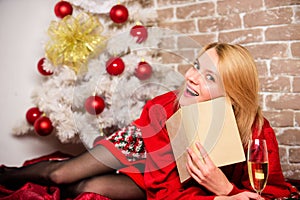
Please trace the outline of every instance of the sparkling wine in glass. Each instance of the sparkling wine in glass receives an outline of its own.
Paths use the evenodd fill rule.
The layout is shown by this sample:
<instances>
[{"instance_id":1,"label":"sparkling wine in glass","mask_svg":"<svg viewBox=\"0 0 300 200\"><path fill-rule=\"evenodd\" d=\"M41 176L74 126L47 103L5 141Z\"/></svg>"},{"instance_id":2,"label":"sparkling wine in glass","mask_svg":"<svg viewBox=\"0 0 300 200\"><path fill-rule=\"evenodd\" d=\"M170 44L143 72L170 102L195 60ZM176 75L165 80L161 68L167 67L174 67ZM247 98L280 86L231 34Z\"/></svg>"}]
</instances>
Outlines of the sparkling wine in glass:
<instances>
[{"instance_id":1,"label":"sparkling wine in glass","mask_svg":"<svg viewBox=\"0 0 300 200\"><path fill-rule=\"evenodd\" d=\"M264 139L254 139L249 141L248 148L247 158L248 168L248 172L251 185L254 190L260 195L266 185L268 177L268 154L266 142Z\"/></svg>"}]
</instances>

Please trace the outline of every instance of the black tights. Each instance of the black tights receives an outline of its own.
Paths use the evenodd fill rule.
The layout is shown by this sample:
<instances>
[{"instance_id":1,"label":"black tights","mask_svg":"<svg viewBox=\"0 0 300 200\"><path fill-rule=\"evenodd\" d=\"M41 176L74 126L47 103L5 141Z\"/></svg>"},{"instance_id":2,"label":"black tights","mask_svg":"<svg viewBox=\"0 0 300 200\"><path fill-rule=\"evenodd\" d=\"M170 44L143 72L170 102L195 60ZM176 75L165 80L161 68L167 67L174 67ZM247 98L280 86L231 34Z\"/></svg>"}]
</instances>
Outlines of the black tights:
<instances>
[{"instance_id":1,"label":"black tights","mask_svg":"<svg viewBox=\"0 0 300 200\"><path fill-rule=\"evenodd\" d=\"M56 185L61 188L62 197L74 197L83 192L94 192L113 199L145 199L145 192L135 184L128 176L114 173L118 169L123 166L107 149L99 145L91 150L71 159L60 161L45 161L19 168L2 168L0 179L0 183L10 188L15 189L23 184L27 182L33 182L45 185Z\"/></svg>"}]
</instances>

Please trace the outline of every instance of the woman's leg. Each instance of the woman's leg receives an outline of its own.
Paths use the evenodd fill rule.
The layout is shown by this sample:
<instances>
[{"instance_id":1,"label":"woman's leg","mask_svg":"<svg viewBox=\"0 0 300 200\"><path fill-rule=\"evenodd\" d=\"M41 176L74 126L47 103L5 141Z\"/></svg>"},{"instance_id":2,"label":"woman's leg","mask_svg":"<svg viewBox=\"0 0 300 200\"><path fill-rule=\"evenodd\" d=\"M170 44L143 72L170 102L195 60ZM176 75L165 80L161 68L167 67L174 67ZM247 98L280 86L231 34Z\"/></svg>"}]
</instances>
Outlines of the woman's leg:
<instances>
[{"instance_id":1,"label":"woman's leg","mask_svg":"<svg viewBox=\"0 0 300 200\"><path fill-rule=\"evenodd\" d=\"M68 198L73 198L80 194L84 192L91 192L99 194L115 200L139 200L146 199L145 193L140 187L136 185L132 179L125 175L121 174L105 174L105 175L90 177L92 178L85 179L75 184L71 184L65 185L61 187L62 197L65 198L70 197Z\"/></svg>"},{"instance_id":2,"label":"woman's leg","mask_svg":"<svg viewBox=\"0 0 300 200\"><path fill-rule=\"evenodd\" d=\"M98 145L91 150L71 159L62 161L43 161L38 163L23 167L17 168L3 168L0 177L0 183L9 187L13 187L14 186L18 187L29 181L37 183L46 185L51 184L66 184L76 182L83 179L96 175L102 174L111 173L122 166L121 164L105 147Z\"/></svg>"}]
</instances>

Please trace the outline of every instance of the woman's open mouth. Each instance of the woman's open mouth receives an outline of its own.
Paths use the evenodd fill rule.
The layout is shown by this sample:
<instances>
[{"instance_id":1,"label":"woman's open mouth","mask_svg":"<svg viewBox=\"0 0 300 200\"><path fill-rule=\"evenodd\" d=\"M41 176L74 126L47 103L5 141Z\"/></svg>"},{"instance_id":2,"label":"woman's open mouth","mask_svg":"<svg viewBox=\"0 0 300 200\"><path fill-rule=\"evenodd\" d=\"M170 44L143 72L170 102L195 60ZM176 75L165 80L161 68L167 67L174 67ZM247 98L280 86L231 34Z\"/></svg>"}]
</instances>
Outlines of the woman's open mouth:
<instances>
[{"instance_id":1,"label":"woman's open mouth","mask_svg":"<svg viewBox=\"0 0 300 200\"><path fill-rule=\"evenodd\" d=\"M190 96L199 96L199 94L194 90L188 86L186 88L186 94Z\"/></svg>"}]
</instances>

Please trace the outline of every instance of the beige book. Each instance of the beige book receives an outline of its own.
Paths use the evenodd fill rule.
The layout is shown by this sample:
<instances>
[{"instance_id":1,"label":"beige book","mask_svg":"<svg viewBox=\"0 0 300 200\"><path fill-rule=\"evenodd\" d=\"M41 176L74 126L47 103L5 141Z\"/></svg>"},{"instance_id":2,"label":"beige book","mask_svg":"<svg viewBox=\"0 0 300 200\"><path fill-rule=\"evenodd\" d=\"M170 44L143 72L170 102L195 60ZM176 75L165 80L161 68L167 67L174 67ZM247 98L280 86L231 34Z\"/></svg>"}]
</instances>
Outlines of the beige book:
<instances>
[{"instance_id":1,"label":"beige book","mask_svg":"<svg viewBox=\"0 0 300 200\"><path fill-rule=\"evenodd\" d=\"M190 176L186 168L187 156L187 147L191 148L201 157L199 151L195 145L195 142L200 142L205 149L215 165L219 167L239 162L245 161L245 156L242 144L236 122L231 103L229 99L224 97L220 97L212 100L198 103L182 107L167 120L166 124L178 170L181 182L188 180Z\"/></svg>"}]
</instances>

